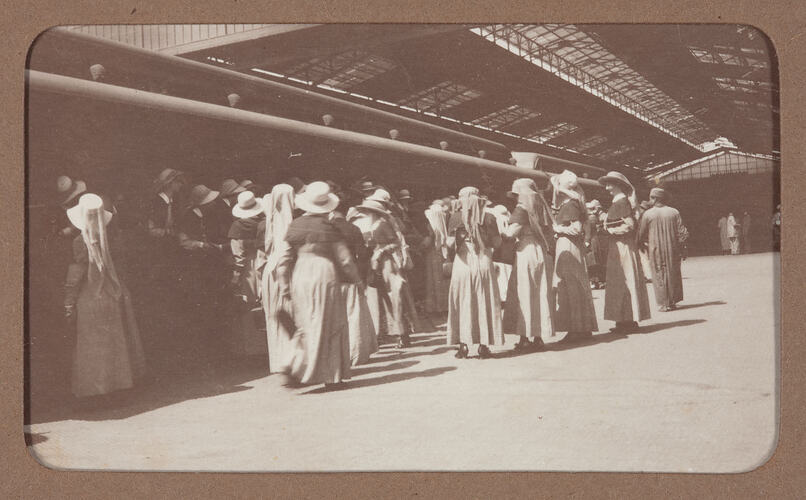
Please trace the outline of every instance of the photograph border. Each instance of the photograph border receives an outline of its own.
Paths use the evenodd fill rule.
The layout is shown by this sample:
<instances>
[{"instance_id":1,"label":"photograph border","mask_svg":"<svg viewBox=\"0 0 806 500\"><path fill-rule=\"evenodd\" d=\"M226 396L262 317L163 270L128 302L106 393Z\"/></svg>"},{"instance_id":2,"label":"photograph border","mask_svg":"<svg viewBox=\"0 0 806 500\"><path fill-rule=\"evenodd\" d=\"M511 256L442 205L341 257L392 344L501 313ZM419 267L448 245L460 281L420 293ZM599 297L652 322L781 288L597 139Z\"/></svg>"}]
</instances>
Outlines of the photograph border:
<instances>
[{"instance_id":1,"label":"photograph border","mask_svg":"<svg viewBox=\"0 0 806 500\"><path fill-rule=\"evenodd\" d=\"M2 438L2 468L6 473L0 490L10 496L109 497L113 495L203 498L228 496L327 497L375 498L409 496L430 497L601 496L621 497L698 496L733 498L752 496L784 497L804 488L804 405L806 343L802 339L806 310L801 306L806 267L799 262L798 244L806 234L794 221L806 220L806 204L796 202L798 187L806 185L806 170L793 167L806 163L806 114L802 110L806 95L806 4L787 0L760 6L757 2L728 0L667 2L613 1L607 5L575 0L543 2L486 0L470 3L455 11L452 2L412 0L377 6L358 1L336 0L323 5L252 1L200 2L192 7L178 0L145 3L110 1L99 4L84 2L69 6L53 0L35 0L8 6L1 23L7 35L0 60L4 67L2 104L8 116L0 125L3 141L2 159L5 166L2 185L0 231L5 237L6 258L0 274L3 289L4 347L0 352L0 427ZM780 300L775 309L781 320L778 340L780 417L778 447L769 460L754 471L736 474L678 474L525 472L511 473L446 473L424 472L373 473L218 473L68 472L46 469L29 454L23 438L24 295L25 195L25 114L24 69L30 45L42 31L57 25L86 24L214 23L223 21L289 23L382 22L429 23L517 22L532 23L723 23L752 25L767 35L777 52L781 102L781 159L786 166L781 173L781 201L785 215L781 255Z\"/></svg>"}]
</instances>

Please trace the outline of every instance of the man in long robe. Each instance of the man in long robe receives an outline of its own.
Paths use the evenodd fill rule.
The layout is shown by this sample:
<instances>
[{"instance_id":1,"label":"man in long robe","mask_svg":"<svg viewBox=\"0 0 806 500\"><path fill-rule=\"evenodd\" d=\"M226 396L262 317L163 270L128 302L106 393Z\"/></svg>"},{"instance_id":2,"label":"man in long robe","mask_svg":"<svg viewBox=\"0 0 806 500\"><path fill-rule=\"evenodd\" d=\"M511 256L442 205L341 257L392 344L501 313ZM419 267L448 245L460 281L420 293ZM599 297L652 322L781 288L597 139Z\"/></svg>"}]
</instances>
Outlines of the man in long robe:
<instances>
[{"instance_id":1,"label":"man in long robe","mask_svg":"<svg viewBox=\"0 0 806 500\"><path fill-rule=\"evenodd\" d=\"M643 244L648 244L648 250L651 267L652 279L655 295L660 311L668 311L676 308L676 303L683 300L683 293L681 269L681 250L687 233L678 210L665 205L667 194L663 189L655 188L650 192L650 197L653 207L646 211L641 219L639 230L639 241Z\"/></svg>"}]
</instances>

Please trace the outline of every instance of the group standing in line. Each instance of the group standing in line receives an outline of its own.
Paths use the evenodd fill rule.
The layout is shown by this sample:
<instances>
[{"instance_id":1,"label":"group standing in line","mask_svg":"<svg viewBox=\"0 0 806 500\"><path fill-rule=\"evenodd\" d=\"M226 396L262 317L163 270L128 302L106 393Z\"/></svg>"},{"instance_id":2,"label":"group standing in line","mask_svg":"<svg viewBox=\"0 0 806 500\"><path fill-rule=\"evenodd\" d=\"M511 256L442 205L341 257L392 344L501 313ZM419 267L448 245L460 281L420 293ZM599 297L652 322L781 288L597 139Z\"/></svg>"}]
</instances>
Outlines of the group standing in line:
<instances>
[{"instance_id":1,"label":"group standing in line","mask_svg":"<svg viewBox=\"0 0 806 500\"><path fill-rule=\"evenodd\" d=\"M421 314L447 314L446 343L457 346L456 357L492 358L490 347L504 345L504 333L518 336L517 350L536 350L561 331L569 339L589 337L599 329L591 289L605 287L604 319L615 322L614 331L631 331L650 316L645 274L650 274L661 311L671 310L682 298L680 257L686 231L663 189L652 190L649 208L640 215L635 190L626 177L615 171L599 179L613 199L606 213L598 199L588 203L576 175L567 170L551 178L551 203L531 178L515 179L508 195L515 204L511 213L502 205L495 206L473 186L463 187L456 195L434 200L419 216L409 207L410 191L399 191L394 202L389 190L365 180L356 188L361 200L352 205L336 183L317 181L305 185L295 178L266 192L250 181L225 180L217 191L199 183L186 192L187 175L167 168L155 179L146 215L147 245L140 257L148 260L149 298L141 301L147 333L141 338L129 292L114 266L115 244L107 227L116 215L116 207L67 178L59 178L59 188L74 193L72 206L62 206L71 224L61 229L74 241L65 297L65 315L76 319L77 339L73 375L73 393L80 398L132 387L145 370L145 360L164 348L174 328L194 332L198 343L219 338L220 347L235 355L265 355L271 372L286 374L289 384L320 384L333 387L350 378L350 367L364 363L389 339L402 349L410 345L410 334L421 329ZM638 249L647 246L650 271L644 271ZM177 305L189 312L184 322L176 317Z\"/></svg>"}]
</instances>

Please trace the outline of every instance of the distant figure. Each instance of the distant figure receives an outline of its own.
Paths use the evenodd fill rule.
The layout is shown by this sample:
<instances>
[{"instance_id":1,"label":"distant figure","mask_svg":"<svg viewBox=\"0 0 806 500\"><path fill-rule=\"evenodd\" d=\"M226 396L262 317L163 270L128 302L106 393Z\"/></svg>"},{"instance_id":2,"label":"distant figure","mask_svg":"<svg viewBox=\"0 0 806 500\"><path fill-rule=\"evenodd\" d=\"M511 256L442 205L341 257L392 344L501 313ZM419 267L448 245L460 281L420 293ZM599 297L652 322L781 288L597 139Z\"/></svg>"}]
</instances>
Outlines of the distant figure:
<instances>
[{"instance_id":1,"label":"distant figure","mask_svg":"<svg viewBox=\"0 0 806 500\"><path fill-rule=\"evenodd\" d=\"M750 216L749 212L745 211L741 223L742 235L741 242L742 252L747 254L751 252L750 237L751 216Z\"/></svg>"},{"instance_id":2,"label":"distant figure","mask_svg":"<svg viewBox=\"0 0 806 500\"><path fill-rule=\"evenodd\" d=\"M648 252L656 301L660 311L665 312L675 309L676 303L683 300L683 292L681 270L682 248L688 233L683 225L679 212L675 209L666 205L667 195L666 191L660 188L653 188L650 194L650 200L654 206L646 211L640 222L639 235L639 242L643 245L648 244Z\"/></svg>"},{"instance_id":3,"label":"distant figure","mask_svg":"<svg viewBox=\"0 0 806 500\"><path fill-rule=\"evenodd\" d=\"M726 255L729 254L731 248L730 245L730 241L728 237L727 228L727 217L723 216L719 220L718 224L721 250L722 255Z\"/></svg>"},{"instance_id":4,"label":"distant figure","mask_svg":"<svg viewBox=\"0 0 806 500\"><path fill-rule=\"evenodd\" d=\"M739 252L739 234L740 226L731 212L728 216L727 221L727 236L729 240L730 250L731 255L737 255Z\"/></svg>"},{"instance_id":5,"label":"distant figure","mask_svg":"<svg viewBox=\"0 0 806 500\"><path fill-rule=\"evenodd\" d=\"M780 251L781 226L782 217L781 214L781 207L780 203L777 207L772 219L773 233L773 247L775 251Z\"/></svg>"}]
</instances>

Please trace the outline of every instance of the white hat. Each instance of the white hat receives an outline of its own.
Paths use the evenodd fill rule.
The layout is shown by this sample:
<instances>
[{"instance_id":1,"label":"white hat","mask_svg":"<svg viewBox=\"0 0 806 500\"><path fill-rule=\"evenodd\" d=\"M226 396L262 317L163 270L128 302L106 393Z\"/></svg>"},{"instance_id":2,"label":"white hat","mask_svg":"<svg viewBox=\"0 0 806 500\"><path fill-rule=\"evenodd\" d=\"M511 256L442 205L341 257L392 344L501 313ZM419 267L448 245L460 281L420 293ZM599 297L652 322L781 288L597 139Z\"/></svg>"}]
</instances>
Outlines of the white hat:
<instances>
[{"instance_id":1,"label":"white hat","mask_svg":"<svg viewBox=\"0 0 806 500\"><path fill-rule=\"evenodd\" d=\"M550 180L554 190L555 205L556 203L557 193L562 193L571 198L584 202L584 193L579 185L577 175L568 170L564 170L562 173L552 176Z\"/></svg>"},{"instance_id":2,"label":"white hat","mask_svg":"<svg viewBox=\"0 0 806 500\"><path fill-rule=\"evenodd\" d=\"M96 194L88 193L81 196L77 205L71 208L66 211L68 218L73 225L80 230L84 230L87 215L91 215L99 211L103 210L103 221L104 225L108 225L113 216L112 212L103 209L104 205L102 198Z\"/></svg>"},{"instance_id":3,"label":"white hat","mask_svg":"<svg viewBox=\"0 0 806 500\"><path fill-rule=\"evenodd\" d=\"M391 205L391 196L389 192L381 188L377 188L373 193L373 194L367 197L366 200L370 200L372 201L379 202L386 205Z\"/></svg>"},{"instance_id":4,"label":"white hat","mask_svg":"<svg viewBox=\"0 0 806 500\"><path fill-rule=\"evenodd\" d=\"M296 195L295 202L295 206L304 211L315 214L325 214L334 210L339 205L339 198L335 195L331 193L331 187L325 182L317 181L308 184L302 192Z\"/></svg>"},{"instance_id":5,"label":"white hat","mask_svg":"<svg viewBox=\"0 0 806 500\"><path fill-rule=\"evenodd\" d=\"M232 209L232 215L235 217L244 219L254 217L264 211L264 207L262 200L256 199L255 195L250 191L245 191L238 194L237 203Z\"/></svg>"}]
</instances>

